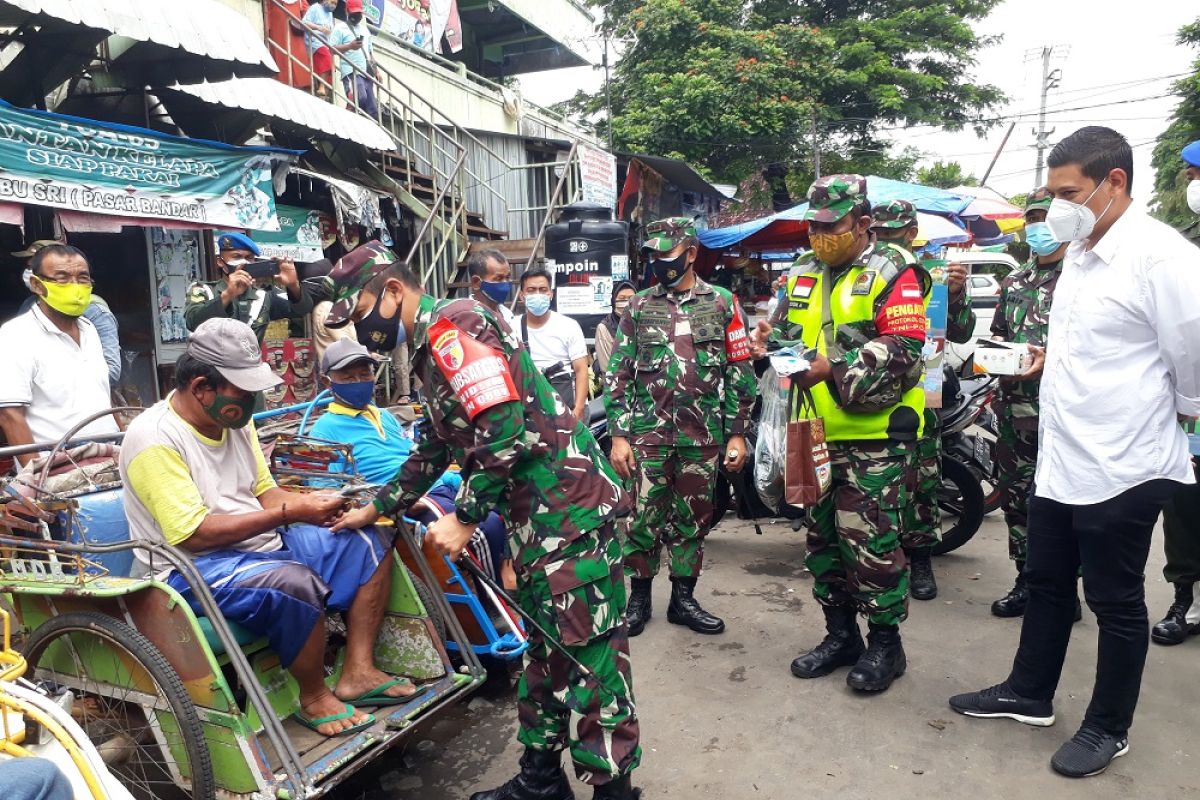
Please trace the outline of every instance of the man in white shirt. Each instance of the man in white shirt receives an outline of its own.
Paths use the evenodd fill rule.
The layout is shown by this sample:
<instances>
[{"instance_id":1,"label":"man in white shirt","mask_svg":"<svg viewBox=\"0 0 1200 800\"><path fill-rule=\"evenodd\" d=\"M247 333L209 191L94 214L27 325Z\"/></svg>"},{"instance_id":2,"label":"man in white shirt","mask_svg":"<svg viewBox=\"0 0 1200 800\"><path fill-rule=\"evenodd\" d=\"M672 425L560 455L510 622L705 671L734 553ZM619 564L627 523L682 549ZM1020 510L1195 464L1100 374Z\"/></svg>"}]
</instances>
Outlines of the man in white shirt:
<instances>
[{"instance_id":1,"label":"man in white shirt","mask_svg":"<svg viewBox=\"0 0 1200 800\"><path fill-rule=\"evenodd\" d=\"M1069 778L1096 775L1126 752L1149 642L1144 573L1155 523L1164 505L1181 484L1194 483L1186 437L1177 416L1200 417L1200 251L1169 227L1131 208L1132 153L1125 138L1104 127L1085 127L1060 142L1050 154L1048 187L1054 198L1045 220L1057 240L1070 243L1056 290L1045 351L1035 348L1034 370L1042 368L1039 448L1034 494L1029 505L1027 580L1029 595L1018 651L1009 678L999 685L949 699L953 709L968 716L1009 718L1042 727L1054 723L1053 702L1071 632L1078 572L1082 571L1084 595L1099 624L1096 678L1092 698L1079 731L1055 753L1050 766Z\"/></svg>"},{"instance_id":2,"label":"man in white shirt","mask_svg":"<svg viewBox=\"0 0 1200 800\"><path fill-rule=\"evenodd\" d=\"M111 407L108 367L98 333L92 323L81 316L91 302L92 280L86 255L74 247L58 244L42 247L30 260L30 291L38 298L33 308L0 326L0 353L5 353L5 366L0 372L0 428L10 446L57 441L84 418ZM88 424L78 433L78 438L119 430L112 416L104 416ZM24 463L35 458L35 453L18 457Z\"/></svg>"},{"instance_id":3,"label":"man in white shirt","mask_svg":"<svg viewBox=\"0 0 1200 800\"><path fill-rule=\"evenodd\" d=\"M568 409L572 410L577 420L582 420L586 411L588 383L587 375L588 363L586 342L580 325L574 319L549 309L553 298L552 277L546 269L539 267L526 271L521 277L521 293L527 313L517 318L516 330L527 345L534 363L558 391Z\"/></svg>"}]
</instances>

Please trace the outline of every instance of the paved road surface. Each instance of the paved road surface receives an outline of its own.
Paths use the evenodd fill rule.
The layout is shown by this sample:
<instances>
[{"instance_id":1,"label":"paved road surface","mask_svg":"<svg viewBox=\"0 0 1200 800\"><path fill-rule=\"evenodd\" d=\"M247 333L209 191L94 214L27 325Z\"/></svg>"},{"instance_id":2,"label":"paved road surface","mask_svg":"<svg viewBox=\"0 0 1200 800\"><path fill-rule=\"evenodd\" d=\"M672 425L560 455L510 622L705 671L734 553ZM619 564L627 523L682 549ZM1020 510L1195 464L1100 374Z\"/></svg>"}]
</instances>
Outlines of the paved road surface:
<instances>
[{"instance_id":1,"label":"paved road surface","mask_svg":"<svg viewBox=\"0 0 1200 800\"><path fill-rule=\"evenodd\" d=\"M798 681L787 671L791 659L822 636L822 615L810 595L811 579L802 567L802 538L784 525L767 525L761 538L744 522L725 523L713 534L699 594L704 604L727 619L728 631L720 637L701 637L665 622L668 581L655 583L655 616L645 634L633 640L634 673L646 755L636 778L647 800L712 798L723 800L791 800L795 798L947 798L976 800L1200 797L1200 744L1195 733L1200 695L1200 637L1174 649L1152 646L1130 752L1103 776L1080 781L1058 778L1047 764L1056 747L1074 732L1084 712L1094 666L1096 623L1089 611L1076 629L1056 705L1059 721L1049 729L1036 729L1005 721L975 721L953 714L944 702L950 694L994 683L1007 674L1019 631L1019 621L993 619L987 606L1012 583L1001 520L993 514L975 540L955 554L936 560L942 595L935 602L914 603L904 633L910 671L882 696L859 696L844 686L845 670L816 681ZM471 792L496 785L511 776L521 751L513 736L515 718L511 694L481 698L418 735L380 780L381 789L340 794L340 798L412 800L465 800ZM1157 619L1170 601L1170 590L1161 580L1161 541L1157 541L1149 568L1151 619ZM591 790L577 785L579 800L589 800Z\"/></svg>"}]
</instances>

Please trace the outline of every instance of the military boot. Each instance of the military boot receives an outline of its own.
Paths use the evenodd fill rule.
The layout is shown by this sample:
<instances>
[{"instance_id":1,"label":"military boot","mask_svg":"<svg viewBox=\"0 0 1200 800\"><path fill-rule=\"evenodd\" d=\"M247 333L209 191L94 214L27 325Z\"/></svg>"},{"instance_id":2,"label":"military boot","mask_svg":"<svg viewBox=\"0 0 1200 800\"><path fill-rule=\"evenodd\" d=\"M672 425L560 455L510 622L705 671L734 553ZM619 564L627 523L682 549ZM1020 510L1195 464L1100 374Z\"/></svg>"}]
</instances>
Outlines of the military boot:
<instances>
[{"instance_id":1,"label":"military boot","mask_svg":"<svg viewBox=\"0 0 1200 800\"><path fill-rule=\"evenodd\" d=\"M641 634L652 615L652 599L651 594L652 578L635 578L631 578L630 595L626 611L626 619L628 627L628 635L632 637Z\"/></svg>"},{"instance_id":2,"label":"military boot","mask_svg":"<svg viewBox=\"0 0 1200 800\"><path fill-rule=\"evenodd\" d=\"M858 627L856 610L852 607L835 607L823 606L826 623L827 636L812 650L794 660L791 665L792 675L805 679L823 677L840 667L854 665L865 650L865 645Z\"/></svg>"},{"instance_id":3,"label":"military boot","mask_svg":"<svg viewBox=\"0 0 1200 800\"><path fill-rule=\"evenodd\" d=\"M1028 600L1028 590L1023 577L1024 562L1017 561L1016 565L1018 573L1014 586L1004 597L994 602L991 607L991 613L995 616L1003 618L1019 617L1024 615Z\"/></svg>"},{"instance_id":4,"label":"military boot","mask_svg":"<svg viewBox=\"0 0 1200 800\"><path fill-rule=\"evenodd\" d=\"M1188 624L1187 613L1194 601L1193 583L1175 583L1175 598L1165 617L1153 627L1151 637L1155 643L1163 645L1176 645L1182 643L1187 638L1200 632L1200 624Z\"/></svg>"},{"instance_id":5,"label":"military boot","mask_svg":"<svg viewBox=\"0 0 1200 800\"><path fill-rule=\"evenodd\" d=\"M688 626L692 631L707 635L721 634L726 629L723 620L705 611L694 598L694 590L697 582L696 578L672 577L672 592L667 614L668 623Z\"/></svg>"},{"instance_id":6,"label":"military boot","mask_svg":"<svg viewBox=\"0 0 1200 800\"><path fill-rule=\"evenodd\" d=\"M919 548L908 553L910 569L910 591L913 599L925 601L935 599L939 593L932 567L931 550L927 548Z\"/></svg>"},{"instance_id":7,"label":"military boot","mask_svg":"<svg viewBox=\"0 0 1200 800\"><path fill-rule=\"evenodd\" d=\"M893 681L904 674L907 664L898 626L871 626L868 635L868 648L860 657L847 677L847 684L853 689L868 692L881 692L889 688Z\"/></svg>"},{"instance_id":8,"label":"military boot","mask_svg":"<svg viewBox=\"0 0 1200 800\"><path fill-rule=\"evenodd\" d=\"M549 751L526 749L520 761L520 773L497 789L472 794L469 800L574 800L574 795L567 777L561 765L561 751Z\"/></svg>"},{"instance_id":9,"label":"military boot","mask_svg":"<svg viewBox=\"0 0 1200 800\"><path fill-rule=\"evenodd\" d=\"M631 788L631 779L629 775L624 775L605 784L594 786L593 800L638 800L641 796L641 789Z\"/></svg>"}]
</instances>

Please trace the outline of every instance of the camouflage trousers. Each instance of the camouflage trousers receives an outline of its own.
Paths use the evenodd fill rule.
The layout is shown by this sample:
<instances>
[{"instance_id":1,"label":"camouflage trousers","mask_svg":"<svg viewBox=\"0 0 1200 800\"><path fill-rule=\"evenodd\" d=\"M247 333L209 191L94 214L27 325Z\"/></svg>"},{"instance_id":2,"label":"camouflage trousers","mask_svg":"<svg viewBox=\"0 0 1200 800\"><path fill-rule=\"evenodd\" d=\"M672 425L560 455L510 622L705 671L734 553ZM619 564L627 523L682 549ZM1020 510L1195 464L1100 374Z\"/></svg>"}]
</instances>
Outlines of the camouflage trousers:
<instances>
[{"instance_id":1,"label":"camouflage trousers","mask_svg":"<svg viewBox=\"0 0 1200 800\"><path fill-rule=\"evenodd\" d=\"M930 549L941 541L941 519L937 496L941 485L941 459L942 449L940 415L937 410L927 408L924 413L924 434L916 443L912 487L912 500L906 508L904 532L902 543L906 551Z\"/></svg>"},{"instance_id":2,"label":"camouflage trousers","mask_svg":"<svg viewBox=\"0 0 1200 800\"><path fill-rule=\"evenodd\" d=\"M1028 503L1032 493L1038 452L1037 418L1025 417L1015 418L1003 405L997 404L998 437L996 447L997 484L1001 494L1001 505L1008 530L1009 557L1019 563L1027 560Z\"/></svg>"},{"instance_id":3,"label":"camouflage trousers","mask_svg":"<svg viewBox=\"0 0 1200 800\"><path fill-rule=\"evenodd\" d=\"M639 723L635 712L627 629L624 619L626 592L622 571L621 546L611 522L594 533L571 542L561 550L518 569L518 604L595 674L595 679L585 676L564 655L549 646L544 637L531 629L518 689L518 740L529 749L558 751L569 748L577 777L586 783L598 786L630 772L640 764Z\"/></svg>"},{"instance_id":4,"label":"camouflage trousers","mask_svg":"<svg viewBox=\"0 0 1200 800\"><path fill-rule=\"evenodd\" d=\"M909 582L908 562L901 546L904 510L910 498L913 443L883 441L879 442L835 442L829 444L832 472L832 490L813 510L808 534L806 566L814 578L813 596L824 606L854 606L874 625L897 626L907 617Z\"/></svg>"},{"instance_id":5,"label":"camouflage trousers","mask_svg":"<svg viewBox=\"0 0 1200 800\"><path fill-rule=\"evenodd\" d=\"M669 557L669 574L673 577L699 577L703 562L703 542L710 528L713 511L713 497L718 470L719 446L655 446L635 445L634 450L637 471L636 508L624 549L625 573L631 577L648 578L658 575L664 546Z\"/></svg>"}]
</instances>

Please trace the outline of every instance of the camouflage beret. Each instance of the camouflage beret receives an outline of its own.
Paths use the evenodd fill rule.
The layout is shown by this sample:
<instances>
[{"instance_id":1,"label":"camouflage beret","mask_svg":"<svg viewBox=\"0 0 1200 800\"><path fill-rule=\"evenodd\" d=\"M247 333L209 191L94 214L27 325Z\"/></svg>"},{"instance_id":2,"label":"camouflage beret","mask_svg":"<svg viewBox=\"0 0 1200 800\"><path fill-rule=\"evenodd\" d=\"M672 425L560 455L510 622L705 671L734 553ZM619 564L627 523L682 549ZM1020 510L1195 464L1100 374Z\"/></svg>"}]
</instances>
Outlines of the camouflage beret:
<instances>
[{"instance_id":1,"label":"camouflage beret","mask_svg":"<svg viewBox=\"0 0 1200 800\"><path fill-rule=\"evenodd\" d=\"M376 239L360 246L341 258L328 276L332 285L332 294L333 305L325 321L326 327L337 328L348 323L358 303L360 293L368 283L398 259L394 253Z\"/></svg>"},{"instance_id":2,"label":"camouflage beret","mask_svg":"<svg viewBox=\"0 0 1200 800\"><path fill-rule=\"evenodd\" d=\"M807 195L809 206L804 215L804 220L828 223L837 222L859 204L867 202L867 182L863 176L852 174L834 174L818 178L810 187Z\"/></svg>"},{"instance_id":3,"label":"camouflage beret","mask_svg":"<svg viewBox=\"0 0 1200 800\"><path fill-rule=\"evenodd\" d=\"M1047 188L1041 187L1029 193L1027 197L1024 212L1027 214L1031 211L1036 209L1049 210L1053 198Z\"/></svg>"},{"instance_id":4,"label":"camouflage beret","mask_svg":"<svg viewBox=\"0 0 1200 800\"><path fill-rule=\"evenodd\" d=\"M877 205L872 210L873 219L872 228L895 229L904 228L917 223L917 214L915 206L909 201L897 199L881 206Z\"/></svg>"},{"instance_id":5,"label":"camouflage beret","mask_svg":"<svg viewBox=\"0 0 1200 800\"><path fill-rule=\"evenodd\" d=\"M689 237L694 238L698 235L694 217L685 217L681 216L668 218L650 223L646 228L646 237L642 245L642 249L663 253L669 252Z\"/></svg>"}]
</instances>

